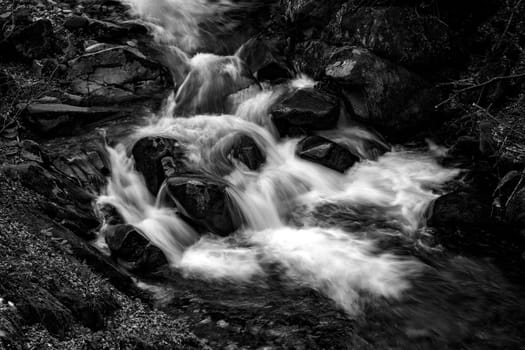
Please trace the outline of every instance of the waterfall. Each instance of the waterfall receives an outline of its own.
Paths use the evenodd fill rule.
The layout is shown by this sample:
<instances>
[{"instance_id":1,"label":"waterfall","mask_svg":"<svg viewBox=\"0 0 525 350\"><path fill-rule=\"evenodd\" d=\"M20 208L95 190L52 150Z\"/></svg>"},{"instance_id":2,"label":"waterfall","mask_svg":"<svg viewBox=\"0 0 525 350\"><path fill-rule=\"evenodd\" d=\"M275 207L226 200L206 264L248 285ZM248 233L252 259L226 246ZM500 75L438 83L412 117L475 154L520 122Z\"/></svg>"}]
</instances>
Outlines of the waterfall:
<instances>
[{"instance_id":1,"label":"waterfall","mask_svg":"<svg viewBox=\"0 0 525 350\"><path fill-rule=\"evenodd\" d=\"M212 234L199 234L183 220L175 209L165 206L148 192L144 179L133 167L133 160L123 145L108 149L112 170L110 179L97 202L112 204L128 223L136 227L167 256L172 268L180 270L184 275L213 280L229 280L235 282L257 282L266 279L268 265L279 265L285 278L292 283L320 291L350 313L357 312L359 295L363 293L389 298L400 297L410 286L409 279L423 269L417 260L379 250L374 238L391 235L410 240L424 224L424 214L442 185L457 175L457 170L442 168L429 152L409 152L399 147L379 156L371 151L369 144L387 145L377 135L359 126L340 123L337 129L319 132L358 155L361 160L345 172L341 173L298 157L296 151L299 138L280 137L268 111L284 94L314 86L316 82L303 75L279 85L255 84L240 60L234 56L199 54L190 59L190 69L183 83L150 124L141 127L126 141L128 146L138 139L149 136L163 136L177 140L186 149L186 158L192 168L217 178L227 184L228 196L243 216L243 225L229 237L218 237ZM136 12L175 36L189 34L187 41L178 42L181 47L192 47L199 36L191 28L231 2L219 1L203 7L203 1L164 0L157 2L127 0ZM265 156L265 163L257 170L248 169L245 164L229 157L232 136L239 133L249 136ZM349 208L357 213L355 230L320 225L313 217L317 209L327 205ZM390 229L378 228L373 222L395 222Z\"/></svg>"}]
</instances>

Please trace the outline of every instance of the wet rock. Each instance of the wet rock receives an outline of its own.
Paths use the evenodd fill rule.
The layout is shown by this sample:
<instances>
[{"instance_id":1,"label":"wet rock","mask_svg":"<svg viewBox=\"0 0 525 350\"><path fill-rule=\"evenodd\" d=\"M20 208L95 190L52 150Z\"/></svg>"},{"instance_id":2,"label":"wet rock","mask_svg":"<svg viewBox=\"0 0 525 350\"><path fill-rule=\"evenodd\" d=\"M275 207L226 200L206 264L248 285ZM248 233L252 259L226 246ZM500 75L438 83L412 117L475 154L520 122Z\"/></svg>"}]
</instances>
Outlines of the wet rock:
<instances>
[{"instance_id":1,"label":"wet rock","mask_svg":"<svg viewBox=\"0 0 525 350\"><path fill-rule=\"evenodd\" d=\"M426 82L418 76L401 67L392 64L376 56L369 51L353 47L343 47L332 50L328 55L329 63L326 67L325 74L341 85L347 101L356 117L366 123L375 127L384 134L396 138L402 138L407 136L417 127L426 126L433 121L432 116L433 107L435 103L435 94Z\"/></svg>"},{"instance_id":2,"label":"wet rock","mask_svg":"<svg viewBox=\"0 0 525 350\"><path fill-rule=\"evenodd\" d=\"M282 2L284 7L285 15L291 22L299 23L303 26L305 26L324 23L331 14L336 12L340 6L345 1L341 0L337 0L329 2L325 2L316 0L287 0Z\"/></svg>"},{"instance_id":3,"label":"wet rock","mask_svg":"<svg viewBox=\"0 0 525 350\"><path fill-rule=\"evenodd\" d=\"M287 95L271 108L271 115L274 123L279 132L282 136L297 132L302 133L306 133L310 131L331 129L335 127L339 118L340 106L338 98L326 92L313 88L306 88L304 89L299 89Z\"/></svg>"},{"instance_id":4,"label":"wet rock","mask_svg":"<svg viewBox=\"0 0 525 350\"><path fill-rule=\"evenodd\" d=\"M277 51L269 42L256 38L252 38L240 47L236 55L244 61L254 76L260 81L274 81L288 79L293 76L291 69L289 69L283 58L279 55Z\"/></svg>"},{"instance_id":5,"label":"wet rock","mask_svg":"<svg viewBox=\"0 0 525 350\"><path fill-rule=\"evenodd\" d=\"M432 226L444 228L448 230L454 230L454 228L458 228L470 230L486 226L491 224L491 200L489 196L484 195L481 191L467 190L459 190L440 197L434 203L431 221Z\"/></svg>"},{"instance_id":6,"label":"wet rock","mask_svg":"<svg viewBox=\"0 0 525 350\"><path fill-rule=\"evenodd\" d=\"M135 167L144 177L148 188L151 193L156 195L162 184L167 176L172 176L186 172L188 169L184 162L184 149L176 140L167 138L157 137L147 137L137 141L132 150L132 154L135 160Z\"/></svg>"},{"instance_id":7,"label":"wet rock","mask_svg":"<svg viewBox=\"0 0 525 350\"><path fill-rule=\"evenodd\" d=\"M147 238L137 229L131 225L123 224L106 227L104 231L105 239L114 257L116 258L127 268L134 271L152 271L168 264L167 260L161 250L149 242Z\"/></svg>"},{"instance_id":8,"label":"wet rock","mask_svg":"<svg viewBox=\"0 0 525 350\"><path fill-rule=\"evenodd\" d=\"M56 51L56 41L51 22L46 19L42 19L27 25L18 27L6 38L0 42L0 50L2 53L1 58L6 60L13 59L22 59L30 61L36 59L47 57Z\"/></svg>"},{"instance_id":9,"label":"wet rock","mask_svg":"<svg viewBox=\"0 0 525 350\"><path fill-rule=\"evenodd\" d=\"M25 112L26 119L33 129L43 134L62 135L70 134L81 125L90 123L108 116L117 114L122 112L122 109L109 107L82 107L64 104L50 103L51 104L39 103L32 103L25 107Z\"/></svg>"},{"instance_id":10,"label":"wet rock","mask_svg":"<svg viewBox=\"0 0 525 350\"><path fill-rule=\"evenodd\" d=\"M265 161L265 157L261 150L252 138L247 135L242 134L238 134L235 138L232 146L231 153L230 153L233 158L237 159L246 165L249 169L253 170L257 170Z\"/></svg>"},{"instance_id":11,"label":"wet rock","mask_svg":"<svg viewBox=\"0 0 525 350\"><path fill-rule=\"evenodd\" d=\"M74 16L69 17L64 23L64 27L69 30L73 31L85 28L89 25L89 19L83 16L74 15Z\"/></svg>"},{"instance_id":12,"label":"wet rock","mask_svg":"<svg viewBox=\"0 0 525 350\"><path fill-rule=\"evenodd\" d=\"M459 55L451 55L452 50L449 29L447 25L435 16L423 16L416 13L416 9L412 7L403 7L392 6L388 7L364 7L343 17L341 24L352 44L362 46L370 50L379 56L409 67L418 66L429 66L433 68L455 58Z\"/></svg>"},{"instance_id":13,"label":"wet rock","mask_svg":"<svg viewBox=\"0 0 525 350\"><path fill-rule=\"evenodd\" d=\"M243 163L249 170L257 170L265 161L265 155L254 140L249 136L241 132L235 132L221 138L214 146L210 153L210 159L213 160L212 166L215 171L221 175L230 173L234 166L231 159L235 159Z\"/></svg>"},{"instance_id":14,"label":"wet rock","mask_svg":"<svg viewBox=\"0 0 525 350\"><path fill-rule=\"evenodd\" d=\"M255 79L244 62L236 56L219 56L211 54L197 54L190 60L190 69L184 80L178 89L175 97L176 107L174 112L176 116L185 116L199 114L208 114L225 113L227 106L227 100L228 96L246 88L255 83Z\"/></svg>"},{"instance_id":15,"label":"wet rock","mask_svg":"<svg viewBox=\"0 0 525 350\"><path fill-rule=\"evenodd\" d=\"M299 142L296 151L297 155L302 158L322 165L337 171L340 172L344 172L357 162L359 161L359 157L352 154L349 150L326 138L319 136L308 136Z\"/></svg>"},{"instance_id":16,"label":"wet rock","mask_svg":"<svg viewBox=\"0 0 525 350\"><path fill-rule=\"evenodd\" d=\"M160 198L163 198L167 205L178 207L182 215L197 224L218 235L225 236L236 230L241 225L241 219L236 207L235 209L227 191L227 184L219 180L203 175L192 175L190 176L181 176L168 178L166 182L166 187L163 188L164 192L160 194Z\"/></svg>"},{"instance_id":17,"label":"wet rock","mask_svg":"<svg viewBox=\"0 0 525 350\"><path fill-rule=\"evenodd\" d=\"M97 104L117 104L142 99L161 98L172 84L169 72L156 62L148 58L135 48L120 46L115 46L104 50L86 54L69 62L70 69L67 78L72 81L71 88L74 93L82 95L84 103L88 105Z\"/></svg>"}]
</instances>

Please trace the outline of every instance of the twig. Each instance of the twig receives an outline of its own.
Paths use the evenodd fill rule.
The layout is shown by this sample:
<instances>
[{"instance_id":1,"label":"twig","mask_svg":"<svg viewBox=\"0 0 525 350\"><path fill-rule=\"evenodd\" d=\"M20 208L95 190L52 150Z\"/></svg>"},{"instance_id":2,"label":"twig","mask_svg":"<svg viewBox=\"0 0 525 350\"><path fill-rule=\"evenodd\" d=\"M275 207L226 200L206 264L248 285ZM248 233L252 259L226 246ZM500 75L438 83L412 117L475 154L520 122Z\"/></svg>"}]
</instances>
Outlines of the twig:
<instances>
[{"instance_id":1,"label":"twig","mask_svg":"<svg viewBox=\"0 0 525 350\"><path fill-rule=\"evenodd\" d=\"M474 90L479 88L484 87L494 82L502 80L513 79L517 79L525 77L525 71L524 73L514 74L513 75L501 76L494 77L486 81L479 84L475 85L455 91L450 97L436 105L434 108L436 109L440 107L450 101L458 95L462 93L463 93Z\"/></svg>"},{"instance_id":2,"label":"twig","mask_svg":"<svg viewBox=\"0 0 525 350\"><path fill-rule=\"evenodd\" d=\"M503 40L507 33L509 29L515 14L522 1L523 0L519 0L516 4L512 10L512 11L511 15L510 15L503 33L502 34L498 42L498 43L494 49L494 51L498 50L500 47L503 41Z\"/></svg>"},{"instance_id":3,"label":"twig","mask_svg":"<svg viewBox=\"0 0 525 350\"><path fill-rule=\"evenodd\" d=\"M514 188L513 191L507 200L505 204L505 207L507 207L513 197L520 187L521 184L523 180L525 175L525 171L522 171L520 178L518 182Z\"/></svg>"}]
</instances>

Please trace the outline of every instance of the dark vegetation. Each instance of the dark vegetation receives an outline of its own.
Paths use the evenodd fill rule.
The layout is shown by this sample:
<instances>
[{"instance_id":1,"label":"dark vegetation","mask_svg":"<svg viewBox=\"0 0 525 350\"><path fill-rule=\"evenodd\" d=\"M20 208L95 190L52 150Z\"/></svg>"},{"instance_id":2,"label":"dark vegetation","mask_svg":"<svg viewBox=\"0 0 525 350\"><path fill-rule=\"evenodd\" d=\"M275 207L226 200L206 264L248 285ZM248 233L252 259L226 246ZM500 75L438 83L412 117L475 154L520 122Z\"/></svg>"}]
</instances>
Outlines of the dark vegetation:
<instances>
[{"instance_id":1,"label":"dark vegetation","mask_svg":"<svg viewBox=\"0 0 525 350\"><path fill-rule=\"evenodd\" d=\"M448 193L435 201L429 222L434 235L430 246L445 249L440 260L419 251L415 254L431 266L421 281L414 281L413 307L398 301L381 300L379 305L364 304L365 316L351 320L315 292L289 286L277 279L265 287L216 285L184 278L166 270L158 251L108 209L104 214L113 236L113 257L106 257L87 244L101 224L91 205L110 171L102 145L120 140L146 111L155 110L180 77L171 74L144 26L129 20L125 6L114 0L0 1L0 283L0 349L159 349L224 348L296 349L313 348L437 348L520 348L523 344L523 271L525 263L525 0L384 0L329 1L281 0L247 14L231 14L240 20L234 35L224 34L224 41L210 48L216 52L229 53L253 36L240 52L259 81L279 82L302 70L321 82L321 87L286 97L273 107L272 118L282 135L302 136L300 156L343 172L355 162L357 157L330 139L310 134L336 126L341 107L352 120L373 127L389 142L424 148L426 137L450 149L441 162L466 170L460 180L450 184ZM173 194L187 201L188 221L202 229L226 235L239 224L229 210L223 184L195 174L173 173L181 151L168 140L141 140L132 152L153 193L157 191L165 178L169 178L166 200ZM251 140L240 137L232 142L234 156L255 170L265 160ZM351 227L355 213L350 209L337 213L331 207L327 218L321 207L315 218L326 223L338 216ZM137 288L129 271L147 278L158 299ZM429 292L437 297L426 304L417 303ZM156 301L169 294L169 301L161 306ZM454 281L450 289L443 288L443 280ZM418 250L401 244L399 250ZM428 319L440 320L425 328ZM464 256L485 261L476 264ZM155 286L160 279L165 287Z\"/></svg>"}]
</instances>

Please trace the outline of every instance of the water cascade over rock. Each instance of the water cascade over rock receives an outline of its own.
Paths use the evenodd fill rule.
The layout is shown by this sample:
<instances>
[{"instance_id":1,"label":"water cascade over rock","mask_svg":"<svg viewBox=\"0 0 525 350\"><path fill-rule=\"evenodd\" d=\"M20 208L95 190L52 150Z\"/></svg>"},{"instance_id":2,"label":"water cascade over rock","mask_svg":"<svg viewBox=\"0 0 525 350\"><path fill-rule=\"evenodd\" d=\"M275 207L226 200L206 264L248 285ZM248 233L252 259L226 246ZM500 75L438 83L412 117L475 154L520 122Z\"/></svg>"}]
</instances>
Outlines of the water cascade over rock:
<instances>
[{"instance_id":1,"label":"water cascade over rock","mask_svg":"<svg viewBox=\"0 0 525 350\"><path fill-rule=\"evenodd\" d=\"M204 53L181 55L185 77L159 113L120 144L108 150L111 166L110 181L98 199L98 205L113 207L126 225L109 233L101 230L100 245L104 247L104 238L112 253L139 266L160 263L150 244L162 251L171 267L187 276L210 280L262 283L271 276L270 266L278 266L282 279L320 291L349 313L358 312L361 293L378 297L397 298L410 287L410 278L423 271L423 264L414 258L397 255L376 245L376 240L398 239L416 241L427 210L444 183L456 176L458 171L441 167L429 151L411 152L398 147L392 149L375 133L347 120L343 99L302 74L295 76L278 58L267 52L258 60L255 49L246 54L257 42L251 41L235 55L225 56ZM156 25L178 37L180 30L169 17L201 20L197 1L191 12L185 7L161 15L155 5L147 7L146 2L133 0L133 8L146 19L157 18ZM348 212L360 213L353 218L352 230L331 224L320 216L321 208L348 208ZM341 71L353 56L370 55L353 50L340 59L336 56L326 71L347 84L356 71ZM363 120L388 119L376 113L371 103L381 103L381 95L373 96L373 87L365 75L359 82L376 102L367 101L370 114L361 116ZM181 42L180 48L192 47L193 42ZM378 229L378 222L392 223ZM395 84L386 80L375 84ZM133 255L146 251L145 257ZM385 125L395 127L389 120Z\"/></svg>"}]
</instances>

